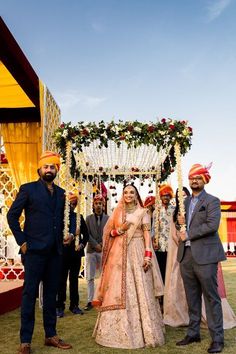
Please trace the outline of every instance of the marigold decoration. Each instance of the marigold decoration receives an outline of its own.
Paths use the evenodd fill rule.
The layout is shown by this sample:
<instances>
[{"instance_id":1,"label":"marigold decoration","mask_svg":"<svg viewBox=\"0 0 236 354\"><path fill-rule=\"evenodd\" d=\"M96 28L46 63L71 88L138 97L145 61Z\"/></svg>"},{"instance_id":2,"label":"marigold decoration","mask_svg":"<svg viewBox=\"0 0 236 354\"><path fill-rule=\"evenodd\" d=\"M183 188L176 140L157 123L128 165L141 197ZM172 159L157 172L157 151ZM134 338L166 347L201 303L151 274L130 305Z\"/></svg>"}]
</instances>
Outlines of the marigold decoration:
<instances>
[{"instance_id":1,"label":"marigold decoration","mask_svg":"<svg viewBox=\"0 0 236 354\"><path fill-rule=\"evenodd\" d=\"M177 166L176 165L177 170L178 188L179 209L180 214L183 215L185 214L184 200L183 193L182 173L181 160L181 153L179 143L176 143L175 146L175 155ZM181 225L180 230L182 231L186 231L186 225L184 224L185 225Z\"/></svg>"}]
</instances>

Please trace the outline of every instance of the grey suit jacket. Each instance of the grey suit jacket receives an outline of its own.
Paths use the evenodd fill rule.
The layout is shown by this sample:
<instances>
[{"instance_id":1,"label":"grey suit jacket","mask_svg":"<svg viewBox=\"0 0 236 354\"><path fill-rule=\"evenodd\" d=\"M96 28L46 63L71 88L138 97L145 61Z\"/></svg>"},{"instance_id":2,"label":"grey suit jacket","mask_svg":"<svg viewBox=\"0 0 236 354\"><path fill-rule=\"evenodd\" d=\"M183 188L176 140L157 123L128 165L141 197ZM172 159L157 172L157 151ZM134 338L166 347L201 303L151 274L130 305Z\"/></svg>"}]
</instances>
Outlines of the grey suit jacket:
<instances>
[{"instance_id":1,"label":"grey suit jacket","mask_svg":"<svg viewBox=\"0 0 236 354\"><path fill-rule=\"evenodd\" d=\"M204 190L200 196L192 214L191 220L189 225L188 236L191 242L191 249L192 255L196 263L200 265L213 263L217 263L226 259L223 247L219 237L218 230L221 216L220 201L219 199L209 194ZM178 248L177 259L180 263L183 260L185 243L181 241ZM186 224L188 224L189 205L191 200L191 195L185 199L186 217Z\"/></svg>"},{"instance_id":2,"label":"grey suit jacket","mask_svg":"<svg viewBox=\"0 0 236 354\"><path fill-rule=\"evenodd\" d=\"M95 246L102 243L103 229L109 217L109 216L105 214L104 213L99 227L97 224L95 214L90 214L92 215L87 216L86 220L86 224L88 229L89 235L89 239L87 247L87 251L88 253L92 253L96 251L95 250L94 246Z\"/></svg>"}]
</instances>

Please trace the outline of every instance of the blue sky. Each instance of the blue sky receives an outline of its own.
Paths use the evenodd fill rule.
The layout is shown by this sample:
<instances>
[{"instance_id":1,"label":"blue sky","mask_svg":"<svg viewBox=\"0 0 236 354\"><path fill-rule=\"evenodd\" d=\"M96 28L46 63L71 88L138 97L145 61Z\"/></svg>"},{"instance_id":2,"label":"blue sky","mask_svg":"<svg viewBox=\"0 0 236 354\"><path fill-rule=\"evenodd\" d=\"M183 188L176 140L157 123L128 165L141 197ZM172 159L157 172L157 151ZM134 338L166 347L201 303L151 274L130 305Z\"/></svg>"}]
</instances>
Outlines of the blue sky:
<instances>
[{"instance_id":1,"label":"blue sky","mask_svg":"<svg viewBox=\"0 0 236 354\"><path fill-rule=\"evenodd\" d=\"M0 0L1 15L40 78L49 88L61 109L63 121L108 121L112 119L154 121L158 118L169 118L188 120L193 129L192 149L183 159L184 184L188 186L187 173L193 163L213 164L211 169L212 179L206 190L224 200L236 200L236 141L235 137L236 123L236 20L236 0L46 0L37 1L33 0ZM176 179L173 175L171 182L176 187Z\"/></svg>"}]
</instances>

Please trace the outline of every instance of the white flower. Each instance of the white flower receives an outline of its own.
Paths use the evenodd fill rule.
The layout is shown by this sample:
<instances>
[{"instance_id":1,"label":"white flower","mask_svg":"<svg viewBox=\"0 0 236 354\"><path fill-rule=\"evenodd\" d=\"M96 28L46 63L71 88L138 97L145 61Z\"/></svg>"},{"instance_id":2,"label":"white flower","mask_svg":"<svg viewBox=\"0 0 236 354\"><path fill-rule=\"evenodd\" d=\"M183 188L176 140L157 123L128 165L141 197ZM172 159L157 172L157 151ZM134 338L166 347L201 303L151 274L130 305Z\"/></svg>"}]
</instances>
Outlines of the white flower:
<instances>
[{"instance_id":1,"label":"white flower","mask_svg":"<svg viewBox=\"0 0 236 354\"><path fill-rule=\"evenodd\" d=\"M143 130L139 127L138 126L134 127L134 131L139 133Z\"/></svg>"},{"instance_id":2,"label":"white flower","mask_svg":"<svg viewBox=\"0 0 236 354\"><path fill-rule=\"evenodd\" d=\"M68 129L65 129L62 134L61 136L64 138L67 138L68 136Z\"/></svg>"}]
</instances>

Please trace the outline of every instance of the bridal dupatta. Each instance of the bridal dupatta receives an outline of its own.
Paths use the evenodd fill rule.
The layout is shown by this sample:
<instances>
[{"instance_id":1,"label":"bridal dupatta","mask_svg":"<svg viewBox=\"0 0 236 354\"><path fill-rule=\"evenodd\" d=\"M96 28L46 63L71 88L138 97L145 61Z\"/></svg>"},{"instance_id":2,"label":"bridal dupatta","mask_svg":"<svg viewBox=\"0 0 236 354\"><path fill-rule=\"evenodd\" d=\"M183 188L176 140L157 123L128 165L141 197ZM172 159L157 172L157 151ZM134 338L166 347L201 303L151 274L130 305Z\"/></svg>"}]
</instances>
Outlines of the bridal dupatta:
<instances>
[{"instance_id":1,"label":"bridal dupatta","mask_svg":"<svg viewBox=\"0 0 236 354\"><path fill-rule=\"evenodd\" d=\"M99 311L113 310L118 309L126 309L126 277L127 255L127 247L133 236L143 217L147 211L138 204L136 209L132 215L128 214L126 217L124 206L124 200L122 198L108 220L104 228L103 239L102 271L96 290L95 297L95 302L98 301L102 305L98 307ZM114 229L118 229L125 221L131 222L131 226L125 233L120 236L112 237L110 232ZM139 262L143 262L142 258Z\"/></svg>"}]
</instances>

